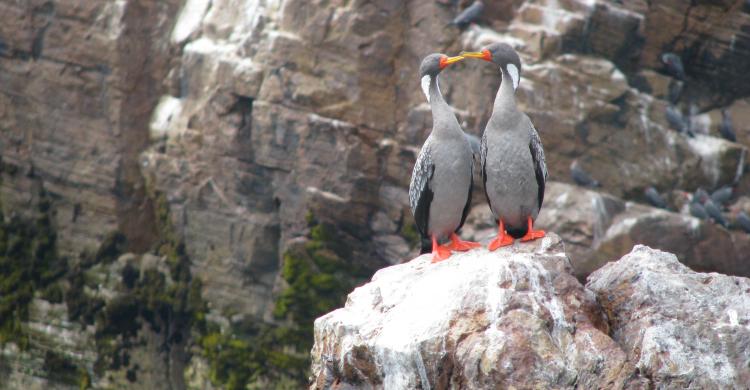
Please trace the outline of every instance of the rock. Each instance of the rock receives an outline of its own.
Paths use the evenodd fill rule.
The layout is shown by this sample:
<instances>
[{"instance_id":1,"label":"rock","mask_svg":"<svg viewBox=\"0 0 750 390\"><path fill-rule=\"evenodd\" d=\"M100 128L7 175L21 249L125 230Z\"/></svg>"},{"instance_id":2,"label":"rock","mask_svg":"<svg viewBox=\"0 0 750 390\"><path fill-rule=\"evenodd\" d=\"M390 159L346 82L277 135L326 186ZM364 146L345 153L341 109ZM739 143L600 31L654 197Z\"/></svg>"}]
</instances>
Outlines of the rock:
<instances>
[{"instance_id":1,"label":"rock","mask_svg":"<svg viewBox=\"0 0 750 390\"><path fill-rule=\"evenodd\" d=\"M544 204L537 223L540 228L557 233L562 237L576 274L581 280L607 262L624 255L635 245L639 243L674 253L682 263L698 271L713 271L733 275L750 277L746 254L750 249L750 237L738 231L730 231L706 221L701 221L689 215L687 211L678 212L657 209L644 204L624 201L610 195L556 182L548 182Z\"/></svg>"},{"instance_id":2,"label":"rock","mask_svg":"<svg viewBox=\"0 0 750 390\"><path fill-rule=\"evenodd\" d=\"M750 360L750 349L744 347L750 343L750 280L713 273L696 273L679 263L675 255L638 245L629 254L591 274L586 287L596 293L597 300L608 315L611 335L627 354L628 361L633 362L637 371L659 388L743 388L750 382L750 372L747 365Z\"/></svg>"},{"instance_id":3,"label":"rock","mask_svg":"<svg viewBox=\"0 0 750 390\"><path fill-rule=\"evenodd\" d=\"M442 263L430 264L428 255L378 271L371 282L355 289L349 296L346 305L315 320L311 389L387 388L555 388L740 388L750 380L747 368L750 349L742 347L750 342L750 279L694 272L679 263L674 255L639 245L629 254L592 274L585 288L574 279L559 238L551 235L534 243L505 248L491 254L482 248L454 256Z\"/></svg>"},{"instance_id":4,"label":"rock","mask_svg":"<svg viewBox=\"0 0 750 390\"><path fill-rule=\"evenodd\" d=\"M568 388L576 385L589 388L624 382L620 370L625 361L623 352L607 335L607 324L592 295L575 280L559 237L551 235L534 243L505 248L493 253L480 249L457 255L439 264L431 264L427 254L406 263L377 271L371 282L350 293L345 307L315 320L315 345L313 349L313 389L361 387L392 388L482 388L493 386L526 388L534 386Z\"/></svg>"}]
</instances>

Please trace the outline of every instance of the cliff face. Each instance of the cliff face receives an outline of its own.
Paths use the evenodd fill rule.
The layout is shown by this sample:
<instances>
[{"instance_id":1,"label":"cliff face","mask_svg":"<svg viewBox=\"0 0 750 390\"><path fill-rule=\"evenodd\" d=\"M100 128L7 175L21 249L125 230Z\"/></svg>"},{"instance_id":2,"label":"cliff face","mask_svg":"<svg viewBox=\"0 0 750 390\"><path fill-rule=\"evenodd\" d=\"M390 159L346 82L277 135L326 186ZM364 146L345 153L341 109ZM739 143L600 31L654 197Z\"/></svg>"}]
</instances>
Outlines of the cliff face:
<instances>
[{"instance_id":1,"label":"cliff face","mask_svg":"<svg viewBox=\"0 0 750 390\"><path fill-rule=\"evenodd\" d=\"M6 256L7 264L38 255L58 260L49 277L8 265L26 277L3 279L3 292L28 284L22 305L10 306L1 328L26 349L5 346L0 369L13 373L13 388L48 380L60 386L87 379L96 387L118 382L150 388L168 382L175 387L264 383L258 372L276 372L275 380L304 381L313 318L341 304L344 294L384 265L395 264L415 253L415 230L407 205L407 186L415 155L430 129L431 119L416 77L419 60L430 52L456 53L499 40L515 44L524 61L518 99L541 133L552 181L569 182L568 166L575 157L604 185L599 193L553 182L538 224L559 233L568 246L575 275L581 278L641 242L678 253L680 260L696 269L747 276L748 236L676 213L660 212L641 204L646 185L689 190L738 182L737 195L747 194L750 183L743 175L750 136L750 82L743 76L750 63L750 13L743 1L686 2L516 1L488 4L485 17L464 31L445 25L467 1L395 1L219 0L90 2L74 0L21 2L0 0L0 199L4 218L2 242L27 241ZM440 84L468 133L481 134L500 78L492 67L479 61L466 61L445 71ZM688 138L669 130L664 116L669 79L658 60L664 50L681 54L687 74L679 104L686 112L695 105L696 138ZM727 108L733 116L739 143L718 139L719 108ZM471 216L465 234L483 238L492 227L481 205ZM24 343L36 329L65 329L82 349L72 349L68 339L46 330L43 343ZM139 318L128 337L107 337L120 332L118 318ZM152 372L133 362L136 353L160 363ZM45 373L58 366L74 373L61 379ZM227 369L235 359L250 362L237 371ZM739 199L733 207L750 211L750 201ZM274 354L273 345L284 345L288 353ZM54 249L38 250L40 241Z\"/></svg>"},{"instance_id":2,"label":"cliff face","mask_svg":"<svg viewBox=\"0 0 750 390\"><path fill-rule=\"evenodd\" d=\"M746 365L750 352L736 345L747 345L750 335L746 326L750 313L749 279L715 274L698 274L679 263L674 255L638 245L631 253L591 274L585 288L572 276L570 263L556 234L532 244L523 244L491 252L481 249L454 256L450 260L433 265L426 254L407 263L382 269L367 283L350 294L345 307L320 317L315 323L315 344L313 352L314 389L379 388L462 389L491 388L731 388L744 386L750 378Z\"/></svg>"}]
</instances>

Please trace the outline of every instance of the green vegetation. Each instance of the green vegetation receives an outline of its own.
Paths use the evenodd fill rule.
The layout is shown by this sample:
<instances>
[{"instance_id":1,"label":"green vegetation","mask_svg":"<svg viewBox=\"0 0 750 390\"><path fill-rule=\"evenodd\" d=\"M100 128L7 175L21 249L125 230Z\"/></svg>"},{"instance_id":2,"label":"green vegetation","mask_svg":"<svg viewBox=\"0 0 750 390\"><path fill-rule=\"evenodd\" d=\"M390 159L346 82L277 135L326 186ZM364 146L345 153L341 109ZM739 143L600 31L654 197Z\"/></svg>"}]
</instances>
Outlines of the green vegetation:
<instances>
[{"instance_id":1,"label":"green vegetation","mask_svg":"<svg viewBox=\"0 0 750 390\"><path fill-rule=\"evenodd\" d=\"M191 335L191 329L204 334L205 327L206 305L201 296L201 280L192 278L189 266L190 262L183 244L177 237L169 221L168 209L164 197L158 197L156 216L161 239L155 250L157 255L165 256L169 270L168 275L154 268L139 269L129 262L122 268L118 297L107 303L103 310L93 310L96 314L96 341L98 352L98 360L95 366L96 372L130 365L127 352L144 321L156 333L160 335L161 344L159 348L165 352ZM96 256L99 262L119 257L119 250L123 245L117 234L112 234L110 239L104 241ZM81 306L85 308L98 305L93 299L83 299L87 303ZM127 377L135 381L136 374L134 370L129 370Z\"/></svg>"},{"instance_id":2,"label":"green vegetation","mask_svg":"<svg viewBox=\"0 0 750 390\"><path fill-rule=\"evenodd\" d=\"M67 260L58 256L56 246L57 237L52 224L49 199L43 191L31 221L18 215L5 216L0 208L0 343L14 341L22 348L27 347L27 337L23 334L21 323L28 319L28 306L33 298L35 291L43 290L62 276L67 271Z\"/></svg>"},{"instance_id":3,"label":"green vegetation","mask_svg":"<svg viewBox=\"0 0 750 390\"><path fill-rule=\"evenodd\" d=\"M283 254L283 265L281 275L286 284L275 305L274 312L279 324L252 324L233 329L234 337L212 330L201 339L201 345L210 364L211 380L216 384L225 386L229 389L243 389L250 385L265 382L274 383L277 388L298 388L306 384L310 364L309 354L313 341L313 322L318 316L343 305L347 293L372 274L369 270L350 260L353 252L337 229L331 224L317 222L309 213L306 218L311 226L307 242L291 247Z\"/></svg>"}]
</instances>

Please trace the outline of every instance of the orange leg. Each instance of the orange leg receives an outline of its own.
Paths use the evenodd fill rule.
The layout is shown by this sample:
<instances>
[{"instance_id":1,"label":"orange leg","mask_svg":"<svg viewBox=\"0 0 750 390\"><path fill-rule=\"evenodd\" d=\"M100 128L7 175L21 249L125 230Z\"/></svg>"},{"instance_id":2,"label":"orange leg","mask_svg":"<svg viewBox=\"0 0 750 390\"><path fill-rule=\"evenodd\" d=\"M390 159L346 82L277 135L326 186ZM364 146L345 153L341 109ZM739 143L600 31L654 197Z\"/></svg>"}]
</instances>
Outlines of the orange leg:
<instances>
[{"instance_id":1,"label":"orange leg","mask_svg":"<svg viewBox=\"0 0 750 390\"><path fill-rule=\"evenodd\" d=\"M545 236L545 232L542 230L533 230L533 222L531 218L532 217L528 217L528 227L527 232L521 239L522 242L525 242L534 240L539 238L543 238Z\"/></svg>"},{"instance_id":2,"label":"orange leg","mask_svg":"<svg viewBox=\"0 0 750 390\"><path fill-rule=\"evenodd\" d=\"M467 251L471 249L476 248L482 245L476 242L466 241L461 240L455 233L451 233L451 242L448 247L452 250L457 251Z\"/></svg>"},{"instance_id":3,"label":"orange leg","mask_svg":"<svg viewBox=\"0 0 750 390\"><path fill-rule=\"evenodd\" d=\"M436 263L448 259L451 255L451 250L447 246L439 245L435 236L432 236L432 243L433 247L432 248L433 258L431 263Z\"/></svg>"},{"instance_id":4,"label":"orange leg","mask_svg":"<svg viewBox=\"0 0 750 390\"><path fill-rule=\"evenodd\" d=\"M498 234L496 238L489 243L488 248L491 252L501 247L506 246L513 244L513 238L508 235L505 230L504 224L502 220L499 220Z\"/></svg>"}]
</instances>

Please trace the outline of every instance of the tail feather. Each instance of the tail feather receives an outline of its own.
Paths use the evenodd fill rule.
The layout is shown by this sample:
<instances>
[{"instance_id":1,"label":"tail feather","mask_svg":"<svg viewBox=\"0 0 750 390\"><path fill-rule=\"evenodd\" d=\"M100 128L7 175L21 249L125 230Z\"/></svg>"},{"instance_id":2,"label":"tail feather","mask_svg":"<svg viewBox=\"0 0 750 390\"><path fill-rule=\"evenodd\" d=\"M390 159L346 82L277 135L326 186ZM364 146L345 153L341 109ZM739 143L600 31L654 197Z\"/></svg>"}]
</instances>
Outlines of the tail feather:
<instances>
[{"instance_id":1,"label":"tail feather","mask_svg":"<svg viewBox=\"0 0 750 390\"><path fill-rule=\"evenodd\" d=\"M421 241L421 245L420 254L431 253L432 251L432 244L430 239L422 236Z\"/></svg>"},{"instance_id":2,"label":"tail feather","mask_svg":"<svg viewBox=\"0 0 750 390\"><path fill-rule=\"evenodd\" d=\"M523 226L519 227L511 227L506 225L506 231L509 235L515 239L521 238L522 237L526 235L528 228L528 226L524 224Z\"/></svg>"}]
</instances>

